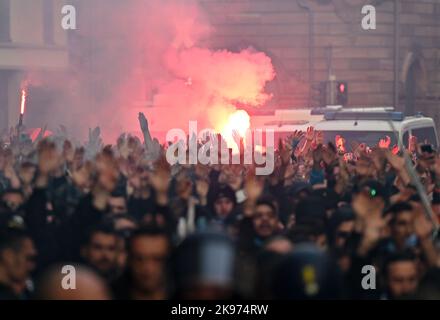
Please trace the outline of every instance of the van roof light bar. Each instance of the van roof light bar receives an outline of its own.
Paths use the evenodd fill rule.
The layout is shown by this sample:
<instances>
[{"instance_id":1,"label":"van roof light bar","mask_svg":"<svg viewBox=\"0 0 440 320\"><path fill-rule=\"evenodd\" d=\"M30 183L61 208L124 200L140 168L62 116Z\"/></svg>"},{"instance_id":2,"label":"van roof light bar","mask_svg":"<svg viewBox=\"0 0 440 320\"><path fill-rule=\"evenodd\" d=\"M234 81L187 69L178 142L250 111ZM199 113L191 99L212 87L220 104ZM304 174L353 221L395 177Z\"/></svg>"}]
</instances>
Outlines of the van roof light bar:
<instances>
[{"instance_id":1,"label":"van roof light bar","mask_svg":"<svg viewBox=\"0 0 440 320\"><path fill-rule=\"evenodd\" d=\"M347 112L327 112L323 115L325 120L384 120L399 121L403 121L405 117L402 112L359 112L353 111Z\"/></svg>"}]
</instances>

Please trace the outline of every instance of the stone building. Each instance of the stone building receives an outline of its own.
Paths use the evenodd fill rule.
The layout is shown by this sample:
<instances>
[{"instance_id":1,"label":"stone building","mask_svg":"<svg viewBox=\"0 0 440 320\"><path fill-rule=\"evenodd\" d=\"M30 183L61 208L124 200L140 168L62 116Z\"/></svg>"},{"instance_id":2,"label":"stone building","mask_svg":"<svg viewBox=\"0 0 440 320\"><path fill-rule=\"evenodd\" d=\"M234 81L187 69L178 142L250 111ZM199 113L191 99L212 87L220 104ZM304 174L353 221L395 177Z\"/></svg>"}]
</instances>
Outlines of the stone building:
<instances>
[{"instance_id":1,"label":"stone building","mask_svg":"<svg viewBox=\"0 0 440 320\"><path fill-rule=\"evenodd\" d=\"M61 25L61 10L64 0L0 0L0 128L4 129L17 124L19 115L20 95L21 87L26 79L26 75L33 71L40 72L56 72L65 69L68 65L68 52L66 48L66 34Z\"/></svg>"},{"instance_id":2,"label":"stone building","mask_svg":"<svg viewBox=\"0 0 440 320\"><path fill-rule=\"evenodd\" d=\"M236 49L251 46L264 51L272 57L277 73L277 80L268 88L276 93L272 104L279 108L284 108L316 104L316 98L309 102L309 89L321 81L328 80L332 74L337 80L347 81L349 94L348 105L361 105L370 106L385 105L389 106L396 105L403 109L408 91L403 78L409 74L408 70L414 70L416 89L415 110L424 112L432 116L438 117L438 105L440 101L440 0L241 0L199 0L215 28L215 33L208 44L212 47ZM377 24L375 30L363 30L361 24L363 16L361 10L364 5L373 5L376 10Z\"/></svg>"}]
</instances>

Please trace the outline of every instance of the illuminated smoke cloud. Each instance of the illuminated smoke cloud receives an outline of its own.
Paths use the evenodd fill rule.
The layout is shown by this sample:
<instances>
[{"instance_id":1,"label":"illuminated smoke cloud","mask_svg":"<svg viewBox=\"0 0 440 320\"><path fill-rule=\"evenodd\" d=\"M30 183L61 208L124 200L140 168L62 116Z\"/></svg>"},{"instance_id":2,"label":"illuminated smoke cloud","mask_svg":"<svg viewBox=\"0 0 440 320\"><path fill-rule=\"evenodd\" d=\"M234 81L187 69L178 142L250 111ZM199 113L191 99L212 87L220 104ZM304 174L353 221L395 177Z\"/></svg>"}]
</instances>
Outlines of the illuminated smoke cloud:
<instances>
[{"instance_id":1,"label":"illuminated smoke cloud","mask_svg":"<svg viewBox=\"0 0 440 320\"><path fill-rule=\"evenodd\" d=\"M189 120L198 120L200 129L210 127L220 131L224 129L231 114L236 111L236 105L261 106L271 97L263 92L265 85L274 78L275 74L270 58L262 52L257 52L251 48L238 52L223 50L214 51L203 47L202 43L215 31L210 25L207 17L195 1L163 0L146 1L142 0L121 1L117 0L77 0L79 23L71 42L72 68L68 74L38 81L56 92L48 127L64 124L75 134L86 133L89 127L100 125L105 139L111 143L123 131L138 132L137 113L141 111L146 114L153 132L165 132L171 128L187 129Z\"/></svg>"}]
</instances>

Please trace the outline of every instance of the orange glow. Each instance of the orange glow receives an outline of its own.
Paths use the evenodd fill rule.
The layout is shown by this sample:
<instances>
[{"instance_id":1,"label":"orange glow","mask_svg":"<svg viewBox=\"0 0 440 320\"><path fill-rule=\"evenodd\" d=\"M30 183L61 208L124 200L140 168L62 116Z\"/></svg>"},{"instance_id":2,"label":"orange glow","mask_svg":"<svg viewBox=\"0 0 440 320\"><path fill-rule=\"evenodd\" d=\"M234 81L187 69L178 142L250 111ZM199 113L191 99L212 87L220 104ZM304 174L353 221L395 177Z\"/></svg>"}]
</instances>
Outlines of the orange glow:
<instances>
[{"instance_id":1,"label":"orange glow","mask_svg":"<svg viewBox=\"0 0 440 320\"><path fill-rule=\"evenodd\" d=\"M37 138L39 134L42 129L40 128L32 128L28 130L27 131L32 141L34 142ZM49 130L46 130L43 136L44 138L49 137L53 135L53 132Z\"/></svg>"},{"instance_id":2,"label":"orange glow","mask_svg":"<svg viewBox=\"0 0 440 320\"><path fill-rule=\"evenodd\" d=\"M337 150L345 153L346 152L345 145L345 140L342 136L338 135L337 134L335 138L335 142L336 144Z\"/></svg>"},{"instance_id":3,"label":"orange glow","mask_svg":"<svg viewBox=\"0 0 440 320\"><path fill-rule=\"evenodd\" d=\"M25 90L26 89L22 89L21 96L21 103L20 114L23 115L25 111L26 99L27 94Z\"/></svg>"},{"instance_id":4,"label":"orange glow","mask_svg":"<svg viewBox=\"0 0 440 320\"><path fill-rule=\"evenodd\" d=\"M228 147L233 149L233 152L238 152L238 147L234 140L233 135L233 131L237 131L239 135L243 138L245 137L247 129L249 129L250 125L250 118L247 112L243 110L237 110L229 115L226 123L223 127L220 132L227 143Z\"/></svg>"}]
</instances>

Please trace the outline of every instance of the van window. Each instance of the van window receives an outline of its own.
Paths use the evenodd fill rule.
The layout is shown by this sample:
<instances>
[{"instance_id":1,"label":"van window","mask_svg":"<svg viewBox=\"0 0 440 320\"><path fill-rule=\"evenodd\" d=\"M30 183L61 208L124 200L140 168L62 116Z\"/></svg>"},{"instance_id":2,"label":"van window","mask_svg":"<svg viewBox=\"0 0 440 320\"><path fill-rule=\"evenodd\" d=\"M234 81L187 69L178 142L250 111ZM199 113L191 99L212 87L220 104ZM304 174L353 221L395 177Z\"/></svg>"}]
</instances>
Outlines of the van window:
<instances>
[{"instance_id":1,"label":"van window","mask_svg":"<svg viewBox=\"0 0 440 320\"><path fill-rule=\"evenodd\" d=\"M391 138L391 143L390 147L392 147L397 143L396 138L394 132L390 131L346 131L342 130L338 131L331 131L323 130L324 139L325 143L331 142L331 143L335 144L335 139L337 135L342 136L346 141L345 147L351 149L352 142L364 143L371 148L377 146L380 140L386 138L387 136Z\"/></svg>"},{"instance_id":2,"label":"van window","mask_svg":"<svg viewBox=\"0 0 440 320\"><path fill-rule=\"evenodd\" d=\"M417 138L418 143L425 143L432 144L436 149L437 147L437 143L436 138L435 131L433 127L424 127L426 128L422 128L412 129L412 135L416 136Z\"/></svg>"}]
</instances>

